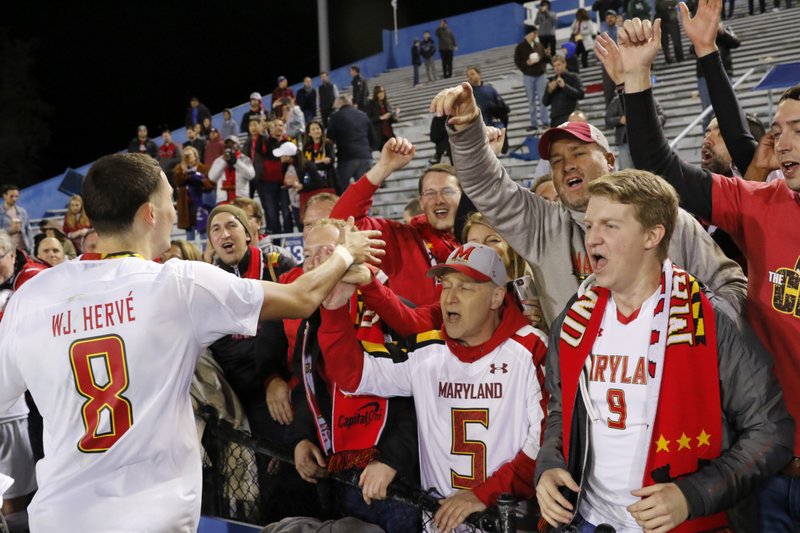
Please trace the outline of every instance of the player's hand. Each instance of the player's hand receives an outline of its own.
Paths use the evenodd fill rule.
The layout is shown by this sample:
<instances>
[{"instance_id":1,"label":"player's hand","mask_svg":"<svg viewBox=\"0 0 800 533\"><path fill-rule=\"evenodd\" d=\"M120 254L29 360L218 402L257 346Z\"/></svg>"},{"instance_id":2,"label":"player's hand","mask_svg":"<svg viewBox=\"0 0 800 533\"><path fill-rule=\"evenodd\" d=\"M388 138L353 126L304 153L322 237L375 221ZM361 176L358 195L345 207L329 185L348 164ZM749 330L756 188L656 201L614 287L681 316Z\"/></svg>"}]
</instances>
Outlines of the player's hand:
<instances>
[{"instance_id":1,"label":"player's hand","mask_svg":"<svg viewBox=\"0 0 800 533\"><path fill-rule=\"evenodd\" d=\"M385 242L379 239L381 232L376 230L355 231L354 217L349 217L346 226L340 232L340 244L344 246L350 252L354 259L354 264L360 264L368 261L374 264L380 264L380 257L385 255Z\"/></svg>"},{"instance_id":2,"label":"player's hand","mask_svg":"<svg viewBox=\"0 0 800 533\"><path fill-rule=\"evenodd\" d=\"M301 478L307 482L316 484L318 479L327 476L326 461L324 456L320 449L309 440L305 439L295 446L294 453L294 457L296 469Z\"/></svg>"},{"instance_id":3,"label":"player's hand","mask_svg":"<svg viewBox=\"0 0 800 533\"><path fill-rule=\"evenodd\" d=\"M560 524L568 523L573 518L573 505L559 492L558 488L564 486L575 492L579 492L580 488L568 472L560 468L555 468L544 471L536 487L537 500L539 504L542 516L551 526L556 527Z\"/></svg>"},{"instance_id":4,"label":"player's hand","mask_svg":"<svg viewBox=\"0 0 800 533\"><path fill-rule=\"evenodd\" d=\"M293 411L290 399L291 391L286 381L279 377L275 377L268 383L266 391L266 401L270 415L274 420L283 425L290 425L293 421Z\"/></svg>"},{"instance_id":5,"label":"player's hand","mask_svg":"<svg viewBox=\"0 0 800 533\"><path fill-rule=\"evenodd\" d=\"M506 132L505 128L500 129L492 126L486 126L486 134L489 145L491 149L495 155L499 155L501 153L505 138Z\"/></svg>"},{"instance_id":6,"label":"player's hand","mask_svg":"<svg viewBox=\"0 0 800 533\"><path fill-rule=\"evenodd\" d=\"M773 133L767 133L761 139L758 144L752 160L744 176L746 180L757 181L765 181L770 172L780 168L780 164L775 153L775 141Z\"/></svg>"},{"instance_id":7,"label":"player's hand","mask_svg":"<svg viewBox=\"0 0 800 533\"><path fill-rule=\"evenodd\" d=\"M487 508L475 495L471 490L462 490L445 499L439 500L440 506L434 516L434 522L439 532L448 532L453 530L462 524L470 514L483 511Z\"/></svg>"},{"instance_id":8,"label":"player's hand","mask_svg":"<svg viewBox=\"0 0 800 533\"><path fill-rule=\"evenodd\" d=\"M357 287L353 284L340 281L326 297L322 302L322 306L326 309L333 310L341 308L348 303ZM350 267L361 267L364 265L354 265Z\"/></svg>"},{"instance_id":9,"label":"player's hand","mask_svg":"<svg viewBox=\"0 0 800 533\"><path fill-rule=\"evenodd\" d=\"M620 55L620 49L616 42L605 32L597 36L595 43L595 51L597 57L614 83L618 85L623 83L625 79L625 74Z\"/></svg>"},{"instance_id":10,"label":"player's hand","mask_svg":"<svg viewBox=\"0 0 800 533\"><path fill-rule=\"evenodd\" d=\"M434 98L431 103L429 110L439 116L450 116L448 123L457 130L462 129L476 120L480 120L480 111L474 98L472 86L467 82L463 82L458 86L442 90Z\"/></svg>"},{"instance_id":11,"label":"player's hand","mask_svg":"<svg viewBox=\"0 0 800 533\"><path fill-rule=\"evenodd\" d=\"M645 533L666 533L685 521L688 517L689 512L687 500L679 488L673 483L651 485L631 492L632 495L643 498L642 500L631 505L627 509L639 525L644 529Z\"/></svg>"},{"instance_id":12,"label":"player's hand","mask_svg":"<svg viewBox=\"0 0 800 533\"><path fill-rule=\"evenodd\" d=\"M364 500L367 505L371 504L373 499L378 500L382 500L386 498L387 494L387 488L396 476L396 470L388 465L379 461L372 461L362 472L359 479L359 486L362 490L362 495Z\"/></svg>"},{"instance_id":13,"label":"player's hand","mask_svg":"<svg viewBox=\"0 0 800 533\"><path fill-rule=\"evenodd\" d=\"M691 16L688 6L683 2L679 3L681 23L682 27L694 46L698 59L717 50L716 40L722 9L722 0L698 0L697 10L695 16Z\"/></svg>"}]
</instances>

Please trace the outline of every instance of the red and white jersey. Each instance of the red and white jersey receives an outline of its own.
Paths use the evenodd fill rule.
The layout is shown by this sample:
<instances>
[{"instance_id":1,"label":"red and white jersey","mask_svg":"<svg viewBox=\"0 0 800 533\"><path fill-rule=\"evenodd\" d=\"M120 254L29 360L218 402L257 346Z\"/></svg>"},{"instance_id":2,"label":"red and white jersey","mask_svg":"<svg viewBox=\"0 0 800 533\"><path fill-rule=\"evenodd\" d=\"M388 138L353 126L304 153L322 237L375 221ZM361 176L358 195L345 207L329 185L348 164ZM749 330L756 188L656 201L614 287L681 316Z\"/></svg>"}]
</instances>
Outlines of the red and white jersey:
<instances>
[{"instance_id":1,"label":"red and white jersey","mask_svg":"<svg viewBox=\"0 0 800 533\"><path fill-rule=\"evenodd\" d=\"M419 438L421 481L424 488L433 487L446 497L462 489L471 489L482 483L504 463L512 460L521 451L534 460L540 448L541 421L543 417L540 388L530 350L516 339L536 334L531 326L526 326L481 358L471 363L462 362L449 349L444 341L432 340L410 353L406 362L395 363L388 359L365 356L362 378L356 393L386 396L413 396L415 400Z\"/></svg>"},{"instance_id":2,"label":"red and white jersey","mask_svg":"<svg viewBox=\"0 0 800 533\"><path fill-rule=\"evenodd\" d=\"M256 281L237 278L213 266L198 262L172 260L163 265L135 257L90 261L73 260L43 272L20 289L10 300L5 319L0 324L0 412L28 388L44 418L44 459L37 464L38 491L29 509L31 530L98 532L125 531L181 532L196 531L200 515L201 461L188 390L200 350L225 334L255 335L264 291Z\"/></svg>"},{"instance_id":3,"label":"red and white jersey","mask_svg":"<svg viewBox=\"0 0 800 533\"><path fill-rule=\"evenodd\" d=\"M641 528L625 508L641 499L629 493L642 487L650 435L647 426L647 385L650 380L648 372L648 349L650 345L654 311L659 295L657 290L641 307L635 317L627 319L619 315L613 296L609 298L599 333L587 362L589 396L594 411L590 428L591 456L592 468L585 480L580 514L591 524L608 523L620 533L641 532Z\"/></svg>"}]
</instances>

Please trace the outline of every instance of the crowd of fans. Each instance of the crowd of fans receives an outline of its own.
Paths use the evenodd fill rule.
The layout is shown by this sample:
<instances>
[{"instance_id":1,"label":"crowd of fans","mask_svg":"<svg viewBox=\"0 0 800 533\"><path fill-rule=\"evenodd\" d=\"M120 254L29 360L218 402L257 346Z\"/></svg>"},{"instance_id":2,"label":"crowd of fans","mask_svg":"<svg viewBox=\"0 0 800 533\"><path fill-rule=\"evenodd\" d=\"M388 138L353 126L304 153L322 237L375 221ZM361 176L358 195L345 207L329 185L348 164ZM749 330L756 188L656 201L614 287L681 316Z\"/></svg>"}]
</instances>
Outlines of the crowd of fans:
<instances>
[{"instance_id":1,"label":"crowd of fans","mask_svg":"<svg viewBox=\"0 0 800 533\"><path fill-rule=\"evenodd\" d=\"M226 334L209 345L194 377L197 386L222 387L244 413L241 425L255 436L292 450L295 465L257 460L253 478L269 523L291 516L317 516L324 492L315 489L332 472L360 469L359 487L334 486L336 515L354 517L390 532L456 528L507 492L530 504L523 512L542 529L571 522L585 532L604 522L624 531L796 530L798 508L787 496L800 483L800 442L792 417L798 416L797 333L797 228L767 217L796 218L800 173L800 86L784 92L770 131L742 110L729 81L732 32L720 24L721 0L706 0L673 20L674 3L657 1L652 25L647 0L632 0L626 8L597 1L593 9L605 14L606 31L599 36L587 11L579 9L565 54L558 52L549 0L542 0L539 13L513 54L530 102L530 129L543 131L538 147L545 169L528 191L514 184L498 156L507 149L508 106L474 65L466 71L468 83L442 91L431 104L436 150L399 222L368 214L378 188L416 157L416 148L392 130L400 111L379 84L370 91L357 66L352 66L353 97L341 95L324 72L316 89L307 77L297 95L280 76L268 109L255 91L239 125L227 109L218 130L207 107L193 97L185 114L187 142L177 146L166 129L158 147L141 125L127 151L155 159L175 191L176 224L187 232L156 260L206 261L239 278L288 284L322 266L350 227L380 231L385 253L379 266L356 265L309 317L261 320L255 335ZM34 237L16 186L6 186L0 208L0 316L12 294L35 275L81 254L94 254L98 237L78 195L71 198L62 224L45 220ZM651 68L662 41L667 62L683 60L680 25L691 40L705 97L718 116L709 119L699 169L681 161L663 139L664 115L652 94ZM13 531L25 531L25 507L36 488L31 465L41 456L32 415L20 400L0 421L10 451L0 454L0 472L17 477L1 508ZM614 132L618 156L604 135L575 108L585 91L577 71L593 52L610 83L605 121ZM395 478L436 492L442 507L432 516L385 497ZM435 46L428 31L412 50L416 86L421 63L433 82ZM437 32L445 79L451 76L455 37L443 19ZM270 236L302 230L304 253L300 264ZM744 504L747 495L758 493L758 513ZM232 407L203 397L224 413ZM674 57L667 51L667 33L674 40Z\"/></svg>"}]
</instances>

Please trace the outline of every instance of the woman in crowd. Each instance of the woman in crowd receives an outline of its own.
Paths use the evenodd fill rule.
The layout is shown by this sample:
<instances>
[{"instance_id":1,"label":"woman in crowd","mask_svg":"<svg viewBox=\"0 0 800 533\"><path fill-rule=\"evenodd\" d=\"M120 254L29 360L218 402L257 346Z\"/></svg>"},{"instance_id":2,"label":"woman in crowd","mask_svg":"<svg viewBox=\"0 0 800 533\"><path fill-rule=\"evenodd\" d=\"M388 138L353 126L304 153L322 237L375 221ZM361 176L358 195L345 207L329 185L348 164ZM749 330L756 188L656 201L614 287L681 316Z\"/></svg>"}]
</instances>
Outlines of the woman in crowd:
<instances>
[{"instance_id":1,"label":"woman in crowd","mask_svg":"<svg viewBox=\"0 0 800 533\"><path fill-rule=\"evenodd\" d=\"M397 120L399 113L399 108L392 109L387 97L385 88L379 85L375 85L373 93L373 97L368 103L366 111L371 121L374 132L377 145L372 147L373 150L381 150L383 146L390 138L394 137L394 132L392 126Z\"/></svg>"},{"instance_id":2,"label":"woman in crowd","mask_svg":"<svg viewBox=\"0 0 800 533\"><path fill-rule=\"evenodd\" d=\"M173 240L170 244L170 249L162 255L161 259L165 262L173 258L192 261L203 261L202 254L196 246L190 242L182 240Z\"/></svg>"},{"instance_id":3,"label":"woman in crowd","mask_svg":"<svg viewBox=\"0 0 800 533\"><path fill-rule=\"evenodd\" d=\"M188 146L184 149L181 163L173 170L173 179L177 189L177 198L178 228L186 230L187 240L191 241L195 240L195 231L199 232L201 240L205 242L207 216L214 203L208 204L208 200L204 202L204 193L214 191L215 187L208 178L209 165L199 161L199 153L193 146Z\"/></svg>"},{"instance_id":4,"label":"woman in crowd","mask_svg":"<svg viewBox=\"0 0 800 533\"><path fill-rule=\"evenodd\" d=\"M581 8L576 11L576 16L571 28L571 35L570 40L576 43L576 55L580 55L582 67L587 69L588 65L588 51L594 49L594 37L597 32L594 24L586 9Z\"/></svg>"},{"instance_id":5,"label":"woman in crowd","mask_svg":"<svg viewBox=\"0 0 800 533\"><path fill-rule=\"evenodd\" d=\"M84 236L88 233L92 226L84 210L82 197L79 195L73 195L69 201L68 208L63 221L63 231L71 241L76 251L81 254L80 243Z\"/></svg>"},{"instance_id":6,"label":"woman in crowd","mask_svg":"<svg viewBox=\"0 0 800 533\"><path fill-rule=\"evenodd\" d=\"M335 194L335 185L336 181L335 170L335 150L332 141L328 140L324 132L322 125L319 121L312 121L309 125L303 141L302 157L299 158L299 171L302 187L300 193L301 213L310 197L324 192Z\"/></svg>"}]
</instances>

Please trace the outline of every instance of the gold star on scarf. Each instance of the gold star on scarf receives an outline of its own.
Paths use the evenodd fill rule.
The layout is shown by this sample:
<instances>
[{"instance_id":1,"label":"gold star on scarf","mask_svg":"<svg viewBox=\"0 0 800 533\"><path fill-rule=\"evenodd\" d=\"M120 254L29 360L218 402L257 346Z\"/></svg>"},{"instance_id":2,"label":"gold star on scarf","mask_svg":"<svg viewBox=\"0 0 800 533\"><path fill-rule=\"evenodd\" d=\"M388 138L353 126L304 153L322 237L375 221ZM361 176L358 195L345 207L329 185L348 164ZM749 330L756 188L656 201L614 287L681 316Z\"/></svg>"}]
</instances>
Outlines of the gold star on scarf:
<instances>
[{"instance_id":1,"label":"gold star on scarf","mask_svg":"<svg viewBox=\"0 0 800 533\"><path fill-rule=\"evenodd\" d=\"M677 441L679 444L679 449L678 451L685 448L687 449L691 449L690 445L691 439L687 437L685 433L682 433L681 438Z\"/></svg>"},{"instance_id":2,"label":"gold star on scarf","mask_svg":"<svg viewBox=\"0 0 800 533\"><path fill-rule=\"evenodd\" d=\"M703 428L703 430L701 430L701 434L696 437L697 441L698 441L697 445L700 446L704 445L709 446L710 446L709 438L710 440L710 435L706 433Z\"/></svg>"},{"instance_id":3,"label":"gold star on scarf","mask_svg":"<svg viewBox=\"0 0 800 533\"><path fill-rule=\"evenodd\" d=\"M657 452L664 451L669 452L669 450L668 446L670 442L670 441L665 439L665 438L661 433L660 438L656 441L657 447Z\"/></svg>"}]
</instances>

